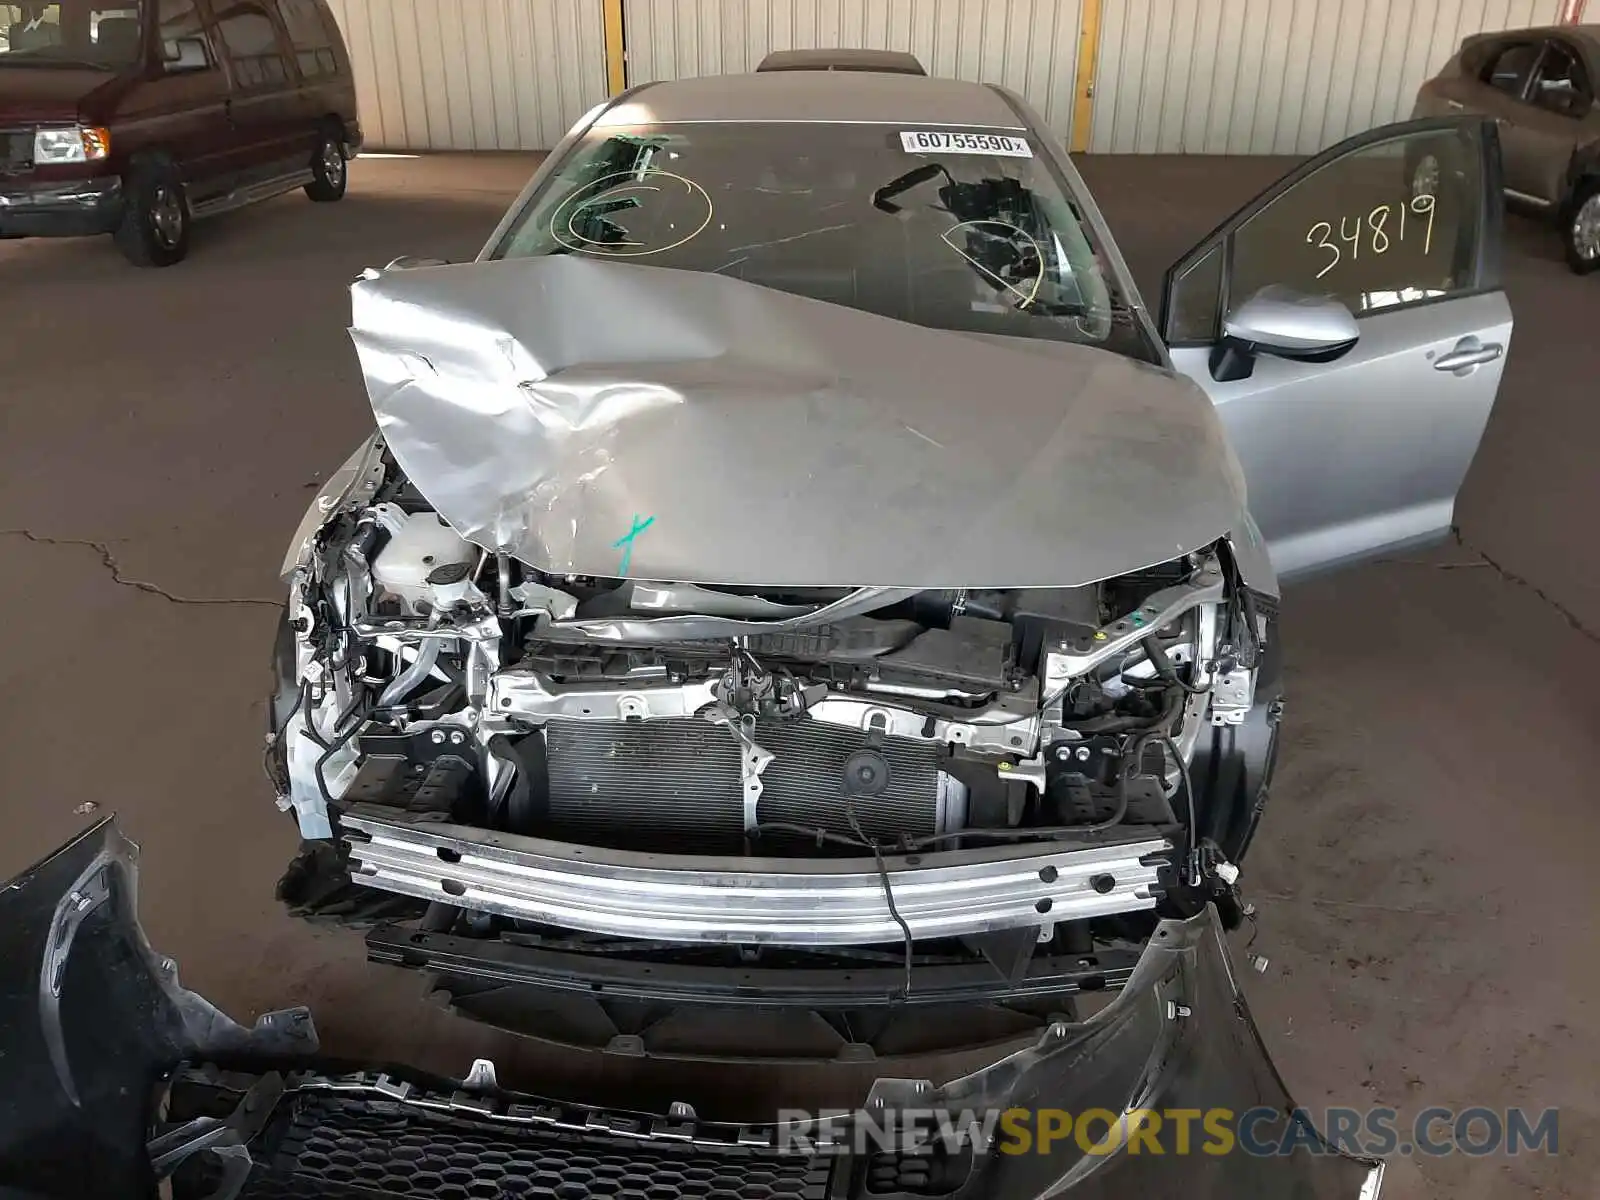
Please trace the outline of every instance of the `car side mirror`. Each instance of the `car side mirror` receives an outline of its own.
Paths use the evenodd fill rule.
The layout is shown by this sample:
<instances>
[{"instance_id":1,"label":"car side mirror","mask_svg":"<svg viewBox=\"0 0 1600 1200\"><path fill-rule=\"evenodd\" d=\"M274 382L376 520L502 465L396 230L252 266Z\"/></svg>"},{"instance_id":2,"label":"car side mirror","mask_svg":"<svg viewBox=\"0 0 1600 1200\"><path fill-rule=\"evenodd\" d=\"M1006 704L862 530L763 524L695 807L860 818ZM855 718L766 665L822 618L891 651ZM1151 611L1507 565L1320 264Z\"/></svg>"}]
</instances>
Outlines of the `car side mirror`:
<instances>
[{"instance_id":1,"label":"car side mirror","mask_svg":"<svg viewBox=\"0 0 1600 1200\"><path fill-rule=\"evenodd\" d=\"M164 70L168 73L174 73L207 69L210 64L206 43L201 38L180 38L163 41L162 45Z\"/></svg>"},{"instance_id":2,"label":"car side mirror","mask_svg":"<svg viewBox=\"0 0 1600 1200\"><path fill-rule=\"evenodd\" d=\"M1222 338L1210 356L1212 378L1224 382L1248 378L1253 372L1255 359L1260 353L1302 362L1331 362L1348 352L1356 344L1360 333L1354 317L1346 306L1332 297L1306 295L1286 286L1272 285L1258 291L1223 319Z\"/></svg>"}]
</instances>

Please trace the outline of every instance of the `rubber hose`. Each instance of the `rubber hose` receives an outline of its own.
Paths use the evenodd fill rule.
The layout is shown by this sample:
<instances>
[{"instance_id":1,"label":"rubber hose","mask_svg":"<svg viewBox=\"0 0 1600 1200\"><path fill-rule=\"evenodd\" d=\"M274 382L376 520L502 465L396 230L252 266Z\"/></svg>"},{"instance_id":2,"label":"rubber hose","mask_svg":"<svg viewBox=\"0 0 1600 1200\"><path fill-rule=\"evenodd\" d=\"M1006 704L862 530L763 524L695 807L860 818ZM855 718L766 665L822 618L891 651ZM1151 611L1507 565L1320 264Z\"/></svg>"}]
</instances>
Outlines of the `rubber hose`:
<instances>
[{"instance_id":1,"label":"rubber hose","mask_svg":"<svg viewBox=\"0 0 1600 1200\"><path fill-rule=\"evenodd\" d=\"M440 643L439 639L426 639L419 647L417 656L413 663L392 680L381 694L377 708L388 708L400 702L425 679L431 674L439 653Z\"/></svg>"}]
</instances>

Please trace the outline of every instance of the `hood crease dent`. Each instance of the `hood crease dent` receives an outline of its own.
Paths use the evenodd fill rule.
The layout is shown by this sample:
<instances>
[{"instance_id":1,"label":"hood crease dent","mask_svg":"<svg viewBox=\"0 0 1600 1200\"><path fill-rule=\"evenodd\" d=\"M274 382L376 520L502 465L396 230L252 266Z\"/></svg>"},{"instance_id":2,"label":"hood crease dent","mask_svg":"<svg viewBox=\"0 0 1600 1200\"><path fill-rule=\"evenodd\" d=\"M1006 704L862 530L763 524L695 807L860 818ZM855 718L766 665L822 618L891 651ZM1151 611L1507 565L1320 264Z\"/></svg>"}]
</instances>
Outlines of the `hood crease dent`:
<instances>
[{"instance_id":1,"label":"hood crease dent","mask_svg":"<svg viewBox=\"0 0 1600 1200\"><path fill-rule=\"evenodd\" d=\"M352 286L352 333L375 418L397 462L443 518L467 539L547 572L723 585L898 588L1076 586L1169 560L1224 535L1242 520L1243 478L1210 401L1192 382L1085 345L1001 341L936 330L719 276L564 255L385 271Z\"/></svg>"}]
</instances>

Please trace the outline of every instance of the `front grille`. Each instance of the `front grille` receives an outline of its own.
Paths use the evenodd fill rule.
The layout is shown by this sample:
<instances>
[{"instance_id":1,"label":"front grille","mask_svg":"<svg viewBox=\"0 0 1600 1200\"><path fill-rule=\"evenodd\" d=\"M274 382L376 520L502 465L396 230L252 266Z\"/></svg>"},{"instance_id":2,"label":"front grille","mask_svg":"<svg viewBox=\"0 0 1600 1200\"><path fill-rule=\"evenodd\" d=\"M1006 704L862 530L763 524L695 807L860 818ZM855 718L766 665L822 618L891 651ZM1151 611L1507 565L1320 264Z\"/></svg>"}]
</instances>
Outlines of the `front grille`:
<instances>
[{"instance_id":1,"label":"front grille","mask_svg":"<svg viewBox=\"0 0 1600 1200\"><path fill-rule=\"evenodd\" d=\"M10 175L30 171L33 167L34 130L0 130L0 175Z\"/></svg>"},{"instance_id":2,"label":"front grille","mask_svg":"<svg viewBox=\"0 0 1600 1200\"><path fill-rule=\"evenodd\" d=\"M400 1195L423 1200L592 1200L823 1200L830 1168L827 1159L756 1148L720 1148L488 1124L464 1116L419 1112L394 1103L321 1095L297 1097L293 1115L273 1149L251 1147L258 1162L243 1193L244 1200L372 1200Z\"/></svg>"},{"instance_id":3,"label":"front grille","mask_svg":"<svg viewBox=\"0 0 1600 1200\"><path fill-rule=\"evenodd\" d=\"M744 828L740 746L729 729L693 718L638 721L551 721L546 727L550 817L555 830L609 843L652 832L670 833L688 842L725 845L739 841ZM862 732L813 720L759 721L752 737L775 756L760 776L764 788L757 805L757 820L850 832L841 791L846 759L869 744ZM937 832L940 786L939 749L917 741L889 738L878 749L890 767L889 785L880 794L855 800L856 813L865 832L886 840L903 833L919 836Z\"/></svg>"}]
</instances>

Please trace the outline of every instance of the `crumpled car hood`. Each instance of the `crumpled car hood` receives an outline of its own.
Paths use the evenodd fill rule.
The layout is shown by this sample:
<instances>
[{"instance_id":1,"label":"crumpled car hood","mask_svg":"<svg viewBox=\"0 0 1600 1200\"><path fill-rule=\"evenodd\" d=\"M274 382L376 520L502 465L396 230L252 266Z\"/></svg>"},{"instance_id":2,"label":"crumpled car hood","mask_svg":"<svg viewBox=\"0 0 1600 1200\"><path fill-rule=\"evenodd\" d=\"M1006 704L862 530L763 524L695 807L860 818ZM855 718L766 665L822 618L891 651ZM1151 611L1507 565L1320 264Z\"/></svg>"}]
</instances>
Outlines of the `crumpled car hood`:
<instances>
[{"instance_id":1,"label":"crumpled car hood","mask_svg":"<svg viewBox=\"0 0 1600 1200\"><path fill-rule=\"evenodd\" d=\"M1050 353L923 327L714 275L562 256L384 271L354 284L352 333L377 422L400 466L451 526L482 547L508 553L546 572L749 586L1072 587L1168 560L1226 534L1243 520L1243 478L1208 398L1188 380L1087 346L1051 345Z\"/></svg>"}]
</instances>

